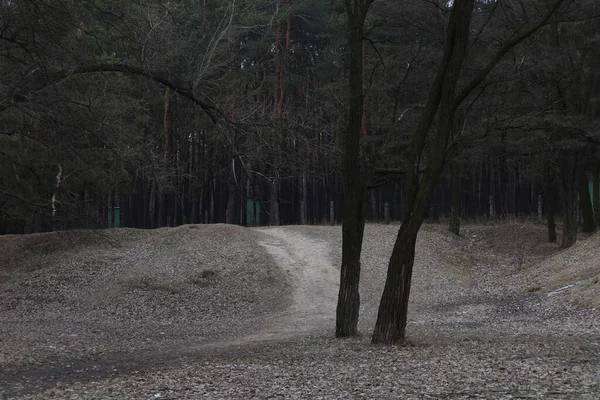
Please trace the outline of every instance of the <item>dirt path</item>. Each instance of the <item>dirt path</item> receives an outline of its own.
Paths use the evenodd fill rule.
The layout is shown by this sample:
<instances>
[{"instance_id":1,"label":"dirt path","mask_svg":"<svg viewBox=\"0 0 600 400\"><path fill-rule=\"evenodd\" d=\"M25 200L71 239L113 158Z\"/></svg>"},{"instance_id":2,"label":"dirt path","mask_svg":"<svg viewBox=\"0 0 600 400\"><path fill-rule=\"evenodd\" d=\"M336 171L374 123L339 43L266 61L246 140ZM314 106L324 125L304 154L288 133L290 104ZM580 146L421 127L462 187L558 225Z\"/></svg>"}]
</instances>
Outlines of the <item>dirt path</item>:
<instances>
[{"instance_id":1,"label":"dirt path","mask_svg":"<svg viewBox=\"0 0 600 400\"><path fill-rule=\"evenodd\" d=\"M313 332L326 330L332 328L335 320L335 308L339 283L339 273L329 258L330 249L329 244L311 239L300 233L283 228L255 229L267 237L259 242L273 258L277 264L285 273L293 291L293 303L288 309L269 318L264 329L257 333L241 338L239 342L250 341L258 341L272 339L284 339L306 335Z\"/></svg>"}]
</instances>

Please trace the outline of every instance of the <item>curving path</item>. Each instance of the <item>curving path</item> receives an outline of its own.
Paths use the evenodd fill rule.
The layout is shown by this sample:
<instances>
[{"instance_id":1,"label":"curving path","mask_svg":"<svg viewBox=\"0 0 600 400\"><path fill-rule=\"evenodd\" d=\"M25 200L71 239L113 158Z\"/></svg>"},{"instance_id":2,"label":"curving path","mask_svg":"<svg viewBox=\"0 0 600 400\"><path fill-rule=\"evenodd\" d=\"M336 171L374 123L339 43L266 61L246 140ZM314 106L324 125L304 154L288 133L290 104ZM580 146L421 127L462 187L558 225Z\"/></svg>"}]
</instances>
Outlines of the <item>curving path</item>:
<instances>
[{"instance_id":1,"label":"curving path","mask_svg":"<svg viewBox=\"0 0 600 400\"><path fill-rule=\"evenodd\" d=\"M244 337L240 341L257 341L273 339L285 339L331 328L335 320L335 310L339 285L339 272L329 258L329 244L311 239L300 233L284 228L254 229L266 237L258 242L264 247L281 269L285 272L290 288L293 292L292 296L293 302L289 308L268 318L264 327L260 332Z\"/></svg>"}]
</instances>

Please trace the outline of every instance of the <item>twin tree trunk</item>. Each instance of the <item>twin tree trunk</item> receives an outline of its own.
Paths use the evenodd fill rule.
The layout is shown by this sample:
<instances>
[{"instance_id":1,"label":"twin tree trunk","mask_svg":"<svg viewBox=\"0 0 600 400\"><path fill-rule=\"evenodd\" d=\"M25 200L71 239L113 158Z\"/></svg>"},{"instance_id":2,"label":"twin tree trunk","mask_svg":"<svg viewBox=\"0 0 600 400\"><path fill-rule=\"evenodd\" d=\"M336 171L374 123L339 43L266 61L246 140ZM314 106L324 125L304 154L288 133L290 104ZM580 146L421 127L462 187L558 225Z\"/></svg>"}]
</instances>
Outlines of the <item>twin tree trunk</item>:
<instances>
[{"instance_id":1,"label":"twin tree trunk","mask_svg":"<svg viewBox=\"0 0 600 400\"><path fill-rule=\"evenodd\" d=\"M530 27L508 41L457 97L455 92L467 46L474 0L456 0L453 5L447 29L444 51L440 66L410 146L405 194L407 207L388 266L387 278L372 339L373 343L390 344L404 340L417 234L424 219L429 199L444 165L449 139L455 124L454 118L457 108L483 81L509 50L530 36L546 23L564 0L556 0L544 15ZM362 46L364 22L372 0L344 0L350 28L350 117L346 134L344 168L345 193L343 223L343 250L340 288L336 318L336 338L357 334L359 303L360 256L364 229L364 208L366 197L366 183L361 173L359 153L363 100L362 75ZM439 114L436 133L429 147L428 157L424 157L428 135L437 114ZM423 158L428 160L424 173L419 181L420 162Z\"/></svg>"}]
</instances>

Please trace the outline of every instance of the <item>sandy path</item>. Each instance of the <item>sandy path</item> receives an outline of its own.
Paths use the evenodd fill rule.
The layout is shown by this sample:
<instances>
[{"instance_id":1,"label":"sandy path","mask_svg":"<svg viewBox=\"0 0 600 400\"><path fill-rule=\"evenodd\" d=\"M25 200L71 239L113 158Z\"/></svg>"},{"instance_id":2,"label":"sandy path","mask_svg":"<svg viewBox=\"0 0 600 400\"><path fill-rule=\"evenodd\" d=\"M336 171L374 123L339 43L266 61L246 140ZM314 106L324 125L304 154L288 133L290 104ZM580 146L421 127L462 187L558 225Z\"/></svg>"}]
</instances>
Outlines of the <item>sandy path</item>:
<instances>
[{"instance_id":1,"label":"sandy path","mask_svg":"<svg viewBox=\"0 0 600 400\"><path fill-rule=\"evenodd\" d=\"M292 296L293 302L289 308L268 318L264 328L260 332L241 338L239 342L256 341L272 339L285 339L327 329L333 329L335 318L335 309L339 284L339 272L333 265L329 257L330 249L327 243L311 239L300 233L283 228L255 229L265 235L265 239L259 241L260 245L264 247L273 258L279 267L284 271L293 292Z\"/></svg>"}]
</instances>

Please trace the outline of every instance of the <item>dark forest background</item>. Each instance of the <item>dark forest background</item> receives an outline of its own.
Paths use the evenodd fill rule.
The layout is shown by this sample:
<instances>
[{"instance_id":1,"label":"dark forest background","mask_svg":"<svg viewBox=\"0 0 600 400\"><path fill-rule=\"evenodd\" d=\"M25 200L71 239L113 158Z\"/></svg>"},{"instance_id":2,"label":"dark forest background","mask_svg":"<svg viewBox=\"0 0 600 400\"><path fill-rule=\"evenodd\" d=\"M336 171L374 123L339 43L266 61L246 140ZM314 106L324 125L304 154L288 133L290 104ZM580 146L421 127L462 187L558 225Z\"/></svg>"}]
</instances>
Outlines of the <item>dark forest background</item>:
<instances>
[{"instance_id":1,"label":"dark forest background","mask_svg":"<svg viewBox=\"0 0 600 400\"><path fill-rule=\"evenodd\" d=\"M63 229L121 227L153 228L191 223L223 223L258 225L340 223L344 198L342 152L348 117L348 27L342 1L296 0L191 0L171 1L139 0L0 0L0 234L28 233ZM429 201L428 219L436 221L454 216L470 220L539 218L540 211L554 226L554 218L577 207L585 230L594 230L600 202L600 119L600 4L593 0L566 0L545 26L508 53L457 111L445 169ZM360 157L363 170L377 171L377 179L370 181L366 215L371 222L400 220L404 210L404 177L410 141L434 79L444 45L451 5L439 0L374 1L366 21L363 55L365 96ZM458 87L464 86L520 28L536 20L551 2L544 0L476 0L470 39Z\"/></svg>"}]
</instances>

